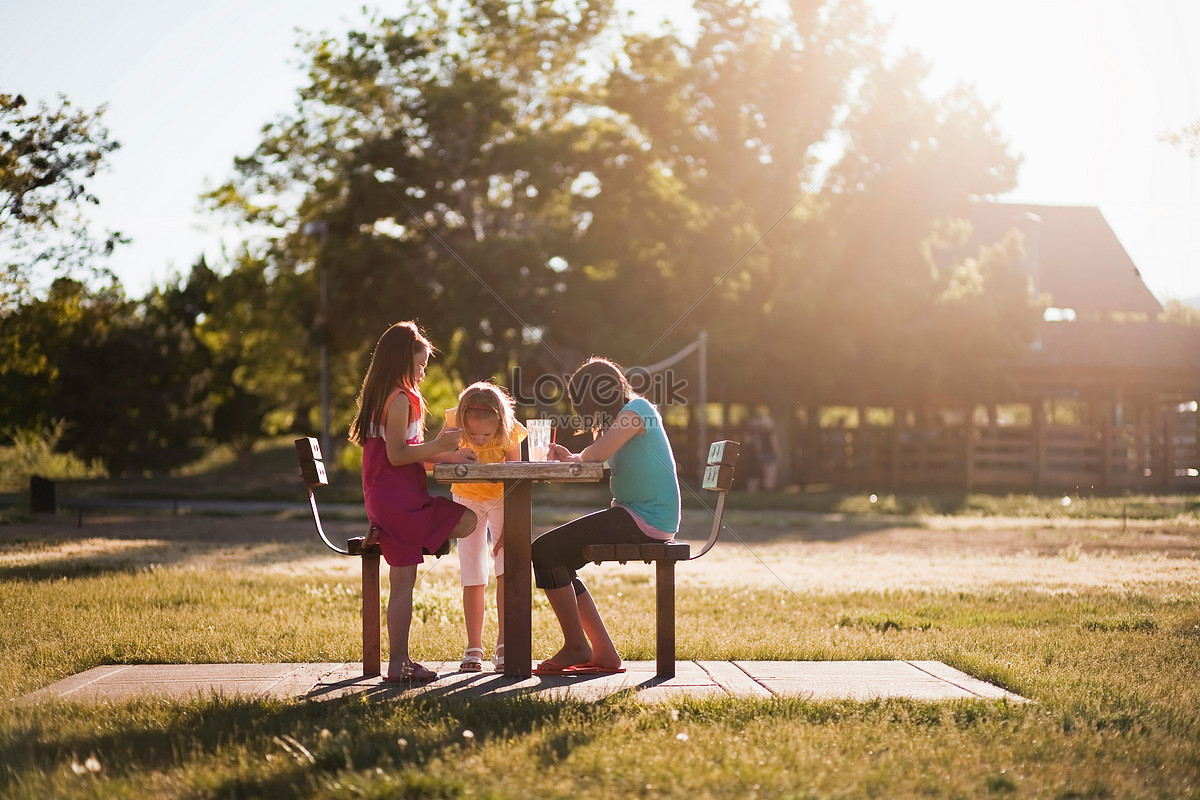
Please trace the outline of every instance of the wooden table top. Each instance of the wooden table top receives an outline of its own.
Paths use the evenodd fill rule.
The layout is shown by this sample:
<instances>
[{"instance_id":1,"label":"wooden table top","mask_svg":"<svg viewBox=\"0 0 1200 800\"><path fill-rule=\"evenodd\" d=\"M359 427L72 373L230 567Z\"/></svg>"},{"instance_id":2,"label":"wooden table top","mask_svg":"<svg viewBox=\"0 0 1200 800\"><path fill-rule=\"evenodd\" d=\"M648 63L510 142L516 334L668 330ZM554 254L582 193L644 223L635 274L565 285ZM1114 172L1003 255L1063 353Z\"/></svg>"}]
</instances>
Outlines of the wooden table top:
<instances>
[{"instance_id":1,"label":"wooden table top","mask_svg":"<svg viewBox=\"0 0 1200 800\"><path fill-rule=\"evenodd\" d=\"M543 462L512 461L499 463L477 464L453 464L443 463L435 464L433 473L435 480L445 483L514 480L529 480L553 482L597 482L603 478L603 464L596 462L583 463L550 461Z\"/></svg>"}]
</instances>

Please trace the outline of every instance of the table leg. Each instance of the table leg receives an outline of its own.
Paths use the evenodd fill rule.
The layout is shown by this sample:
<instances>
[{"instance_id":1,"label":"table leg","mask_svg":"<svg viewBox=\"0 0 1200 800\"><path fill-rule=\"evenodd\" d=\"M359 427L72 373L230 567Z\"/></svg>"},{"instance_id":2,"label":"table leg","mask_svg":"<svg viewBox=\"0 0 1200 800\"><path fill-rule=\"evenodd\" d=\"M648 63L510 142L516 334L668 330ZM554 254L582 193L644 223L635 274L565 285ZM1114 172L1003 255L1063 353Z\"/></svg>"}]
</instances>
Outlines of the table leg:
<instances>
[{"instance_id":1,"label":"table leg","mask_svg":"<svg viewBox=\"0 0 1200 800\"><path fill-rule=\"evenodd\" d=\"M527 480L505 481L504 524L504 572L505 582L503 602L505 611L505 675L509 677L530 678L532 663L531 630L531 557L532 523L531 482Z\"/></svg>"}]
</instances>

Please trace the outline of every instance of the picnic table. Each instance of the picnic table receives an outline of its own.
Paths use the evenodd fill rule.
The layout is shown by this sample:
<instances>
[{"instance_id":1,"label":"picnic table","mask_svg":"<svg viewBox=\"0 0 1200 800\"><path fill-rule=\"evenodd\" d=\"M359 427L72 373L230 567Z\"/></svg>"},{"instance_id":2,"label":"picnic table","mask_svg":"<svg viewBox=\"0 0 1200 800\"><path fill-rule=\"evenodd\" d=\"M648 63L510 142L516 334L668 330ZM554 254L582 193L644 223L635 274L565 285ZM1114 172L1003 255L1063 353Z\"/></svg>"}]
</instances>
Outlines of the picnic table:
<instances>
[{"instance_id":1,"label":"picnic table","mask_svg":"<svg viewBox=\"0 0 1200 800\"><path fill-rule=\"evenodd\" d=\"M526 678L532 674L532 646L531 637L532 615L531 545L532 541L532 484L536 482L550 483L565 482L599 482L604 472L601 462L512 462L485 464L436 464L433 471L434 479L441 483L480 482L501 482L504 486L504 576L505 652L504 674L509 677Z\"/></svg>"}]
</instances>

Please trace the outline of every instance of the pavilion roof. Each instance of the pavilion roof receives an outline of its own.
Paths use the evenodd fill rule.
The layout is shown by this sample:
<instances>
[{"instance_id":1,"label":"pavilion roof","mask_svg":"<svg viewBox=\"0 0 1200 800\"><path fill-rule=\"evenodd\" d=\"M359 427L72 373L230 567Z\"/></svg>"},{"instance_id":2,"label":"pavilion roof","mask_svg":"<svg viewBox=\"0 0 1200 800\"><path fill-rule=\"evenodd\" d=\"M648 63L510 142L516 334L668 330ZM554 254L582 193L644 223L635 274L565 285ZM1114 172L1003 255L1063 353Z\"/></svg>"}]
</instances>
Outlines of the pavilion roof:
<instances>
[{"instance_id":1,"label":"pavilion roof","mask_svg":"<svg viewBox=\"0 0 1200 800\"><path fill-rule=\"evenodd\" d=\"M1061 365L1090 368L1113 367L1128 370L1183 370L1194 374L1200 381L1200 328L1162 322L1123 323L1106 320L1077 320L1072 322L1047 322L1040 326L1039 344L1029 349L1019 362L1025 365L1051 367Z\"/></svg>"},{"instance_id":2,"label":"pavilion roof","mask_svg":"<svg viewBox=\"0 0 1200 800\"><path fill-rule=\"evenodd\" d=\"M974 251L980 246L994 244L1015 228L1026 234L1026 267L1033 274L1037 292L1051 295L1051 307L1074 309L1078 314L1123 312L1148 315L1152 320L1163 310L1162 305L1146 286L1137 268L1098 208L1085 206L1064 206L993 203L976 203L969 217L975 229L968 246Z\"/></svg>"}]
</instances>

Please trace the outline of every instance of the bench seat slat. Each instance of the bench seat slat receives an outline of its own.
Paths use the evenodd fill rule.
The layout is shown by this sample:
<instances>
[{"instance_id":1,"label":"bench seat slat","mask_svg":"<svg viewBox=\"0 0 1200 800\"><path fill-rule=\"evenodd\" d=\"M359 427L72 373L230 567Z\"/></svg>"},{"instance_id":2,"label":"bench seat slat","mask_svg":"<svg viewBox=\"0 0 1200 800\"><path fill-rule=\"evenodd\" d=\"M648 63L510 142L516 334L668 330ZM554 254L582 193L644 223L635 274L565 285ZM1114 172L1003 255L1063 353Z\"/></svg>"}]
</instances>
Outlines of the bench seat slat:
<instances>
[{"instance_id":1,"label":"bench seat slat","mask_svg":"<svg viewBox=\"0 0 1200 800\"><path fill-rule=\"evenodd\" d=\"M596 544L585 546L583 553L585 559L596 564L615 561L642 561L648 563L664 561L676 562L689 560L690 556L690 547L687 543L674 541L654 544L625 544L621 545L607 544Z\"/></svg>"},{"instance_id":2,"label":"bench seat slat","mask_svg":"<svg viewBox=\"0 0 1200 800\"><path fill-rule=\"evenodd\" d=\"M641 560L641 545L635 544L619 543L614 546L616 560L624 562Z\"/></svg>"},{"instance_id":3,"label":"bench seat slat","mask_svg":"<svg viewBox=\"0 0 1200 800\"><path fill-rule=\"evenodd\" d=\"M616 560L615 555L615 546L610 544L592 544L584 547L583 552L584 558L590 562L599 563Z\"/></svg>"}]
</instances>

